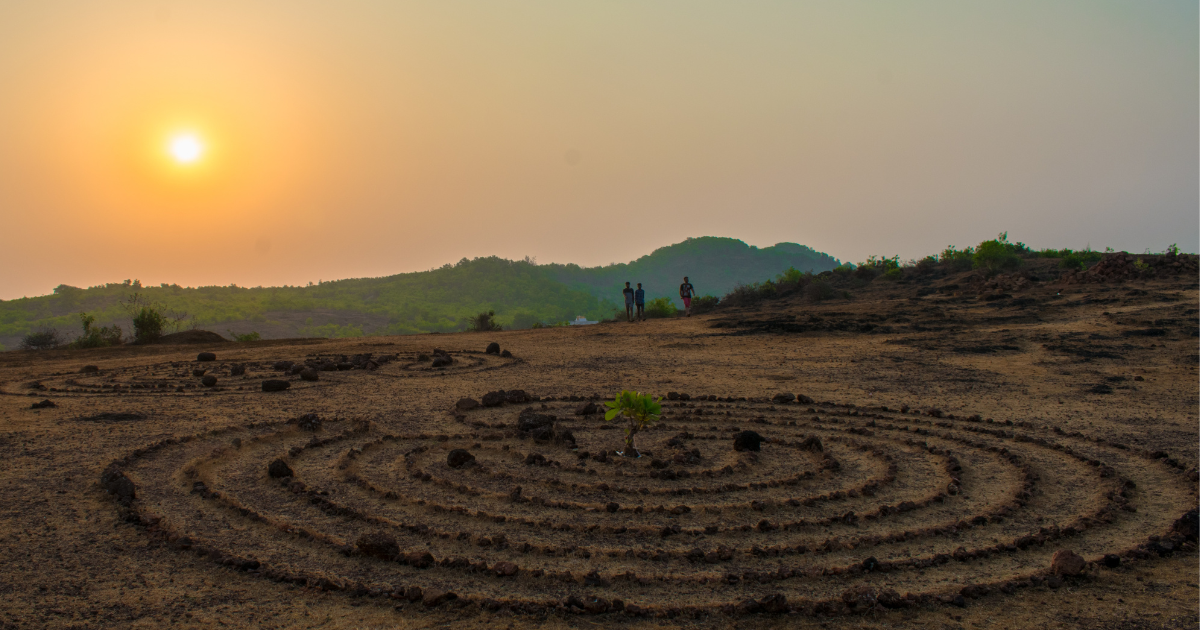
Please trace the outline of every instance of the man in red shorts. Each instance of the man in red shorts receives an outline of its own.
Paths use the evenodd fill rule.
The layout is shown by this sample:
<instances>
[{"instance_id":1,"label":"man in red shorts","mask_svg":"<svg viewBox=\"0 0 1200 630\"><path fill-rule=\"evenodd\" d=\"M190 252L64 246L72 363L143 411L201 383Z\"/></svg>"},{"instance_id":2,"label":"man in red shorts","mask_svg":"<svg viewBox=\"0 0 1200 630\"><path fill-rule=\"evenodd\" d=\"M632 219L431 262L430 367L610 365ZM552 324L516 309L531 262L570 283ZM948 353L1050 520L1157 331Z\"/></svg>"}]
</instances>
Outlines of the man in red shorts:
<instances>
[{"instance_id":1,"label":"man in red shorts","mask_svg":"<svg viewBox=\"0 0 1200 630\"><path fill-rule=\"evenodd\" d=\"M685 315L690 317L691 311L691 302L695 291L693 286L689 281L688 277L684 276L683 282L680 286L680 295L685 307Z\"/></svg>"}]
</instances>

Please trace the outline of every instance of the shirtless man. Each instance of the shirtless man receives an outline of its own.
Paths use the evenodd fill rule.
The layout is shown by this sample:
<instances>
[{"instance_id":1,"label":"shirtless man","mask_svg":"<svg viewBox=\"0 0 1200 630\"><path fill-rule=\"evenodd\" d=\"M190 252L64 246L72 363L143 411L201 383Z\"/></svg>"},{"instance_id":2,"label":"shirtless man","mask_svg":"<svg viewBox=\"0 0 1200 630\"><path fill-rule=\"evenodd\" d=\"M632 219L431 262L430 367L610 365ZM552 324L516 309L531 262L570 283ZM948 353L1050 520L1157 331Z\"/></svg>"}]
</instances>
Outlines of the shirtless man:
<instances>
[{"instance_id":1,"label":"shirtless man","mask_svg":"<svg viewBox=\"0 0 1200 630\"><path fill-rule=\"evenodd\" d=\"M630 286L630 282L625 282L625 286L623 292L627 317L627 321L631 323L634 321L634 301L635 291Z\"/></svg>"},{"instance_id":2,"label":"shirtless man","mask_svg":"<svg viewBox=\"0 0 1200 630\"><path fill-rule=\"evenodd\" d=\"M683 282L680 286L680 295L685 307L685 316L691 317L691 302L695 292L693 285L689 282L689 278L685 276Z\"/></svg>"}]
</instances>

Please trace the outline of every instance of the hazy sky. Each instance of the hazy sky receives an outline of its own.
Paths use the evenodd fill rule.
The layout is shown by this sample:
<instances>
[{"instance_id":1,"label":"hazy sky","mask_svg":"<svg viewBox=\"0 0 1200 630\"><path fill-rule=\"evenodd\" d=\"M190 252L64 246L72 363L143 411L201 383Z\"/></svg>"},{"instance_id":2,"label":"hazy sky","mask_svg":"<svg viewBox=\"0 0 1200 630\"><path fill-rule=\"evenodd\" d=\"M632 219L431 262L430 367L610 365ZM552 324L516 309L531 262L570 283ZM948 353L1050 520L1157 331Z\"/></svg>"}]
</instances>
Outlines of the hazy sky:
<instances>
[{"instance_id":1,"label":"hazy sky","mask_svg":"<svg viewBox=\"0 0 1200 630\"><path fill-rule=\"evenodd\" d=\"M761 246L792 240L856 263L872 254L918 257L949 245L973 245L1002 231L1033 246L1197 250L1200 231L1200 18L1195 0L1184 2L704 2L700 1L498 2L365 0L107 1L8 0L0 12L0 299L47 293L59 283L81 286L139 278L144 283L270 285L398 273L486 255L594 265L628 260L691 236L730 236ZM180 134L191 134L204 150L191 164L173 161L167 147Z\"/></svg>"}]
</instances>

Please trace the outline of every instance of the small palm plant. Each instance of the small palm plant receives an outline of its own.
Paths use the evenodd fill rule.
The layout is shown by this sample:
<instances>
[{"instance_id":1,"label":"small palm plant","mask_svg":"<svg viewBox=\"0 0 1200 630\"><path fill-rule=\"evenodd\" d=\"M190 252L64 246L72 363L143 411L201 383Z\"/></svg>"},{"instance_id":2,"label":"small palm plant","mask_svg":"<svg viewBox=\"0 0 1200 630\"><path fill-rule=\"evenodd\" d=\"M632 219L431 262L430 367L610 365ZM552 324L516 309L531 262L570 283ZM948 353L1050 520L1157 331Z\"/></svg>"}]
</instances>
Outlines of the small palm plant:
<instances>
[{"instance_id":1,"label":"small palm plant","mask_svg":"<svg viewBox=\"0 0 1200 630\"><path fill-rule=\"evenodd\" d=\"M623 416L628 419L629 425L626 430L625 451L618 454L628 457L640 457L634 446L634 438L637 433L652 424L659 419L661 412L660 398L655 400L651 395L624 390L611 401L605 401L605 406L609 408L605 415L605 421L611 421L619 416Z\"/></svg>"}]
</instances>

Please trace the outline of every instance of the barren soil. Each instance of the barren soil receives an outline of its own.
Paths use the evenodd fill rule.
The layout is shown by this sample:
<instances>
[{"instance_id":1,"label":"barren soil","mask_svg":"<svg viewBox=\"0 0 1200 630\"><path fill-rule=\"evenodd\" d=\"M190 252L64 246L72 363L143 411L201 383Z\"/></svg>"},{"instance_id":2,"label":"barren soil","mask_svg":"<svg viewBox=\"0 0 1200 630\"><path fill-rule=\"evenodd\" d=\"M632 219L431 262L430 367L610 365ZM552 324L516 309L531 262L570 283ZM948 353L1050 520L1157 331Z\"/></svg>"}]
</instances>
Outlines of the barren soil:
<instances>
[{"instance_id":1,"label":"barren soil","mask_svg":"<svg viewBox=\"0 0 1200 630\"><path fill-rule=\"evenodd\" d=\"M1197 548L1180 519L1197 505L1197 278L1177 277L1135 283L1079 285L1032 284L997 300L876 282L853 298L814 305L793 298L683 319L498 333L123 348L0 354L0 623L5 628L779 627L926 628L1195 628L1198 622ZM622 458L623 432L585 407L624 388L666 396L662 421L636 439L642 458ZM1051 556L1070 549L1089 563L1079 576L1052 576ZM766 438L759 452L733 450L734 435L748 429ZM317 370L315 382L276 368L276 361L308 362ZM475 461L453 468L447 457L454 448L469 451ZM455 403L506 391L494 407ZM447 351L454 363L434 369L434 348ZM262 392L267 379L288 381L287 391ZM483 353L494 340L512 357Z\"/></svg>"}]
</instances>

